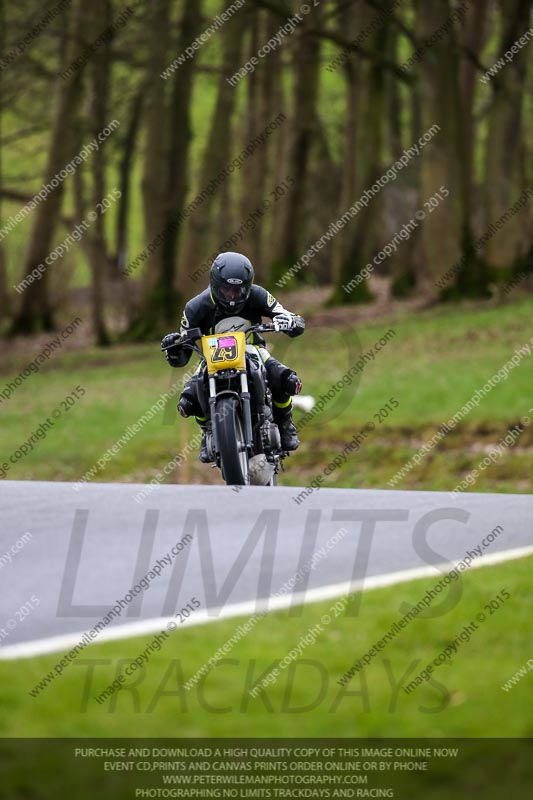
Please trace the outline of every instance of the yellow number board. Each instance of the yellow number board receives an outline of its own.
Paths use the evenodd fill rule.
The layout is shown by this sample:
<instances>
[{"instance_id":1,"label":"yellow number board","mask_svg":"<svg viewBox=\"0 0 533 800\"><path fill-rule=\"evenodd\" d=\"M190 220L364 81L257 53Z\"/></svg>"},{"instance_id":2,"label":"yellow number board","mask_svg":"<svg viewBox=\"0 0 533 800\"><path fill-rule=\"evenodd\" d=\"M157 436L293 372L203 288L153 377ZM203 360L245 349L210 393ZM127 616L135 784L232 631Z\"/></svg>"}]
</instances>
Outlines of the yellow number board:
<instances>
[{"instance_id":1,"label":"yellow number board","mask_svg":"<svg viewBox=\"0 0 533 800\"><path fill-rule=\"evenodd\" d=\"M236 332L210 335L202 337L202 351L207 363L208 373L212 373L231 368L241 370L245 369L246 336L241 330Z\"/></svg>"}]
</instances>

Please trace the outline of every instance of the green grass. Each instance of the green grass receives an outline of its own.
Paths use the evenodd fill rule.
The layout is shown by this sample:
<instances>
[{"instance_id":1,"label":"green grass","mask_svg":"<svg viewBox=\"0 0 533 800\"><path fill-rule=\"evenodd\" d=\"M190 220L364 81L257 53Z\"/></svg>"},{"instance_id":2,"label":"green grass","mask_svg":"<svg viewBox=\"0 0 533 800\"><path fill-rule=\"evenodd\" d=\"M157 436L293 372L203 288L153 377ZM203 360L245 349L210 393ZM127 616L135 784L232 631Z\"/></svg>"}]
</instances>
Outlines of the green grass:
<instances>
[{"instance_id":1,"label":"green grass","mask_svg":"<svg viewBox=\"0 0 533 800\"><path fill-rule=\"evenodd\" d=\"M359 595L361 605L347 606L358 613L335 616L331 609L336 601L303 606L298 617L284 610L266 615L227 655L227 661L220 664L197 687L187 691L182 685L222 646L244 619L221 622L175 631L137 676L127 680L124 688L100 706L95 699L152 640L152 636L92 646L34 700L28 693L63 654L0 664L0 737L142 736L147 737L251 736L372 737L533 737L532 719L533 683L529 674L507 693L500 688L530 658L531 624L533 604L531 588L532 557L462 574L463 595L447 613L438 614L442 595L430 618L417 617L343 689L336 681L403 615L402 602L415 603L437 582L434 577ZM254 700L248 693L260 676L281 660L327 612L332 620L295 662L283 669L277 682ZM482 611L487 614L470 641L462 644L452 661L436 669L431 680L407 695L402 689ZM505 588L511 597L490 616L484 606Z\"/></svg>"},{"instance_id":2,"label":"green grass","mask_svg":"<svg viewBox=\"0 0 533 800\"><path fill-rule=\"evenodd\" d=\"M304 338L269 337L275 355L298 370L304 382L304 393L320 398L391 327L397 334L351 386L343 390L302 430L300 450L291 457L281 481L284 485L304 485L312 480L366 423L374 421L376 428L356 454L324 481L327 486L383 488L398 469L530 338L533 298L526 298L498 309L490 306L445 308L350 327L342 332L338 323L329 327L311 322ZM183 380L183 370L169 370L156 345L120 346L104 352L93 348L55 354L39 373L26 379L9 400L0 403L2 417L1 452L9 457L78 384L86 388L86 395L58 420L46 438L8 471L8 478L77 481L174 382ZM454 487L533 405L531 360L527 355L502 383L495 387L455 430L396 488L446 490ZM153 477L183 446L196 431L194 422L183 423L172 400L168 412L158 414L97 475L95 480L143 482ZM474 491L523 492L533 489L532 428L525 429L517 445L483 473ZM0 391L39 353L42 343L12 354L7 345L0 369ZM221 482L217 472L198 464L194 456L170 480L181 482ZM374 416L393 396L400 405L382 423Z\"/></svg>"}]
</instances>

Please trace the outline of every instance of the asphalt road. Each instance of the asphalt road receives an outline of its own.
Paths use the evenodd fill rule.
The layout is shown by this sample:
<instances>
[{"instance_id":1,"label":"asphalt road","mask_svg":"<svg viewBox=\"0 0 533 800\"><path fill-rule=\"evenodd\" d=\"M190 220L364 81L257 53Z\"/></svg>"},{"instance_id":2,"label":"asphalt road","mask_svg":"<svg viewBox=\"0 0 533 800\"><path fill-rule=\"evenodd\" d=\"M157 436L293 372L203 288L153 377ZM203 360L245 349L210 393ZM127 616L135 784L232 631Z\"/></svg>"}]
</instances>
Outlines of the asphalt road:
<instances>
[{"instance_id":1,"label":"asphalt road","mask_svg":"<svg viewBox=\"0 0 533 800\"><path fill-rule=\"evenodd\" d=\"M159 559L162 574L151 577L144 590L124 605L120 617L109 624L106 634L115 626L174 615L195 598L202 604L196 613L214 619L231 605L255 601L277 593L289 579L300 576L294 590L312 595L327 587L380 575L459 560L478 546L494 530L494 540L483 549L483 556L533 545L533 496L465 494L454 500L447 493L321 489L299 504L294 499L299 490L291 488L247 488L237 491L228 487L159 486L139 503L133 498L145 487L125 484L88 484L76 493L72 484L4 481L0 485L0 657L9 657L12 646L89 630L148 573ZM439 580L439 571L434 565L430 570ZM415 603L419 597L404 597Z\"/></svg>"}]
</instances>

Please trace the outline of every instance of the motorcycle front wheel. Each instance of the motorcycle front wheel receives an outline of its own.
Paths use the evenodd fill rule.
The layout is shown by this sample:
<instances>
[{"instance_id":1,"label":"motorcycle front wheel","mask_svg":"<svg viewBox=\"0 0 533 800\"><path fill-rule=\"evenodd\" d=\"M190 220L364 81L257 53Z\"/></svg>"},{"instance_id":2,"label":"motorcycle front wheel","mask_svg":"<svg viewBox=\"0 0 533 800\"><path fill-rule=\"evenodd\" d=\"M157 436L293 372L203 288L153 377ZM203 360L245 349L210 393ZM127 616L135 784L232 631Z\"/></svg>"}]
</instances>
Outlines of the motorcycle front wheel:
<instances>
[{"instance_id":1,"label":"motorcycle front wheel","mask_svg":"<svg viewBox=\"0 0 533 800\"><path fill-rule=\"evenodd\" d=\"M249 457L245 441L243 422L239 413L238 401L232 397L224 397L217 404L217 429L223 478L228 485L250 485Z\"/></svg>"}]
</instances>

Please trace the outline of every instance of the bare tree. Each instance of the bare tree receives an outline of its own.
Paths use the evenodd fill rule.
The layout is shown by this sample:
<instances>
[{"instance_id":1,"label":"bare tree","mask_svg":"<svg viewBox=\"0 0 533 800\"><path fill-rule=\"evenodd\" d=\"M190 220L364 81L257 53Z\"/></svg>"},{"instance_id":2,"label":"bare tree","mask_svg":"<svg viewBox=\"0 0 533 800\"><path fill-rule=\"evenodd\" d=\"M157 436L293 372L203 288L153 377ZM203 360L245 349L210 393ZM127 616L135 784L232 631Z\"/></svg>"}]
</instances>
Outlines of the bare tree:
<instances>
[{"instance_id":1,"label":"bare tree","mask_svg":"<svg viewBox=\"0 0 533 800\"><path fill-rule=\"evenodd\" d=\"M195 59L187 59L174 70L170 84L160 76L168 66L170 41L169 32L171 22L167 4L153 4L149 13L151 44L146 73L147 97L144 106L146 133L143 182L143 195L146 233L148 242L148 263L144 286L144 300L139 314L131 324L127 337L135 339L158 338L165 326L174 324L181 295L176 289L176 262L181 230L180 216L185 204L188 186L189 146L191 139L191 96L196 64ZM176 43L178 52L183 52L197 36L201 22L202 4L196 0L186 0L180 24L180 34Z\"/></svg>"},{"instance_id":2,"label":"bare tree","mask_svg":"<svg viewBox=\"0 0 533 800\"><path fill-rule=\"evenodd\" d=\"M345 173L344 202L348 201L349 194L353 189L358 197L380 177L383 166L384 129L386 116L385 111L385 74L378 59L370 60L358 56L354 66L358 75L350 74L350 61L346 66L349 103L355 105L356 110L349 108L347 127L355 131L356 138L351 142L348 132L345 141L345 157L351 175L356 170L355 179ZM359 213L348 230L346 243L337 259L333 295L329 303L353 304L371 300L367 279L359 282L350 293L342 289L366 264L378 242L377 229L382 212L382 198L378 195L364 210ZM386 17L382 23L369 37L369 50L378 54L386 52L389 21ZM363 4L359 19L363 28L369 25L376 12Z\"/></svg>"},{"instance_id":3,"label":"bare tree","mask_svg":"<svg viewBox=\"0 0 533 800\"><path fill-rule=\"evenodd\" d=\"M525 154L524 99L528 58L527 50L523 48L515 55L514 60L492 77L491 84L493 96L489 114L489 127L486 152L485 177L485 191L487 224L496 223L519 199L525 187ZM505 279L513 269L522 265L528 250L528 214L517 213L511 217L487 245L485 257L492 274L499 280ZM531 0L503 0L499 4L502 28L499 51L501 56L511 48L529 27L532 4Z\"/></svg>"},{"instance_id":4,"label":"bare tree","mask_svg":"<svg viewBox=\"0 0 533 800\"><path fill-rule=\"evenodd\" d=\"M134 92L128 112L128 120L119 163L119 186L121 194L118 205L115 236L115 254L113 271L110 276L112 279L123 280L124 276L123 270L126 266L128 251L127 243L128 239L128 215L130 210L132 191L132 172L141 123L145 86L142 82L138 89Z\"/></svg>"},{"instance_id":5,"label":"bare tree","mask_svg":"<svg viewBox=\"0 0 533 800\"><path fill-rule=\"evenodd\" d=\"M288 198L283 228L279 244L278 261L281 267L288 267L299 259L299 247L304 239L303 232L305 228L304 201L306 196L308 175L313 142L317 128L317 108L321 42L314 29L319 29L322 12L321 5L312 8L293 34L293 68L294 78L293 101L293 114L291 122L291 144L288 162L288 171L295 183L294 189Z\"/></svg>"},{"instance_id":6,"label":"bare tree","mask_svg":"<svg viewBox=\"0 0 533 800\"><path fill-rule=\"evenodd\" d=\"M435 284L462 256L464 227L467 222L466 211L465 157L459 78L459 54L455 27L449 25L449 19L453 20L450 0L420 0L417 4L417 32L420 42L426 42L438 31L443 30L442 34L430 47L426 45L423 57L417 68L419 86L422 130L423 134L438 124L439 130L421 152L420 204L429 201L443 187L450 195L441 201L438 210L427 214L421 225L421 247L417 256L416 271L418 291L432 301L439 296Z\"/></svg>"},{"instance_id":7,"label":"bare tree","mask_svg":"<svg viewBox=\"0 0 533 800\"><path fill-rule=\"evenodd\" d=\"M225 26L225 36L223 44L222 64L218 81L217 98L211 122L209 135L202 159L198 187L200 193L207 191L209 185L231 161L233 136L232 119L237 97L236 88L229 83L228 79L232 77L242 65L243 41L245 29L246 15L239 10ZM181 292L187 297L196 288L191 278L195 266L205 257L212 247L209 241L209 236L213 221L213 216L217 201L217 190L207 195L191 214L179 260L178 284Z\"/></svg>"},{"instance_id":8,"label":"bare tree","mask_svg":"<svg viewBox=\"0 0 533 800\"><path fill-rule=\"evenodd\" d=\"M103 213L99 213L90 231L85 238L91 269L91 302L93 329L97 345L105 346L111 343L106 327L104 312L106 278L111 270L106 239L105 220ZM91 89L89 108L90 128L94 138L105 128L108 121L110 88L112 76L111 39L108 37L93 57L90 67ZM92 198L91 205L94 213L106 196L107 149L101 146L92 156ZM112 21L112 6L110 0L94 0L88 12L88 28L92 41L97 37L102 28L109 29Z\"/></svg>"},{"instance_id":9,"label":"bare tree","mask_svg":"<svg viewBox=\"0 0 533 800\"><path fill-rule=\"evenodd\" d=\"M69 72L64 80L58 76L56 83L56 104L55 117L50 139L45 177L45 184L49 184L73 156L73 123L82 99L81 83L83 71L82 67ZM63 200L64 185L61 180L58 186L49 193L46 199L37 206L31 235L23 270L23 278L43 263L50 252ZM12 333L29 333L55 329L48 293L48 275L45 270L40 279L30 284L24 292L21 305L12 325ZM83 10L83 0L75 0L64 14L68 15L67 42L65 50L65 65L70 65L79 56L82 44Z\"/></svg>"},{"instance_id":10,"label":"bare tree","mask_svg":"<svg viewBox=\"0 0 533 800\"><path fill-rule=\"evenodd\" d=\"M0 325L9 313L9 297L7 289L7 268L5 248L3 242L0 242ZM0 51L2 54L5 50L5 5L4 0L0 0ZM4 76L3 69L0 73L0 142L3 137L4 94ZM0 144L0 190L3 188L3 157L2 148ZM3 193L0 191L0 219L2 219L2 209Z\"/></svg>"}]
</instances>

